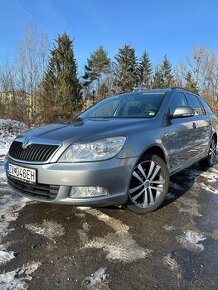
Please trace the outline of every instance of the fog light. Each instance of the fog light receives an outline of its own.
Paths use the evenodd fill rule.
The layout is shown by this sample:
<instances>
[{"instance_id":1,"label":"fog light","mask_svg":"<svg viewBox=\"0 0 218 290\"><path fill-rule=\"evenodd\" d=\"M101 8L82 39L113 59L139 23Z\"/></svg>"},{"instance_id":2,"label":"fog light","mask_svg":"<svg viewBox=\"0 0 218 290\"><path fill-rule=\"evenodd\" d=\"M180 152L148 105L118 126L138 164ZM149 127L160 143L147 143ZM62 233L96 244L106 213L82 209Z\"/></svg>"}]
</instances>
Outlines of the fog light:
<instances>
[{"instance_id":1,"label":"fog light","mask_svg":"<svg viewBox=\"0 0 218 290\"><path fill-rule=\"evenodd\" d=\"M69 196L71 198L84 197L88 197L103 196L108 194L108 191L104 188L97 186L98 187L92 186L86 186L82 187L71 187L71 188Z\"/></svg>"}]
</instances>

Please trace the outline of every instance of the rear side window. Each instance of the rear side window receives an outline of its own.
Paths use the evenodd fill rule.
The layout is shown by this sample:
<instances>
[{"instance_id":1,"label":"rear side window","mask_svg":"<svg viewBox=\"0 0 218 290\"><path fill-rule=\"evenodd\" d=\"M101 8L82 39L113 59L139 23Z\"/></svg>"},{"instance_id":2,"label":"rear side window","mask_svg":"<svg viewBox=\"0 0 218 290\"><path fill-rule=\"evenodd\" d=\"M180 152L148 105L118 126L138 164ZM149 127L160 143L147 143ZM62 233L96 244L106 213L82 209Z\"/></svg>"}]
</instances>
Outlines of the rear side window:
<instances>
[{"instance_id":1,"label":"rear side window","mask_svg":"<svg viewBox=\"0 0 218 290\"><path fill-rule=\"evenodd\" d=\"M204 109L199 100L195 95L191 94L187 94L188 101L190 106L194 109L196 115L201 115L205 114Z\"/></svg>"},{"instance_id":2,"label":"rear side window","mask_svg":"<svg viewBox=\"0 0 218 290\"><path fill-rule=\"evenodd\" d=\"M202 97L200 100L203 105L205 110L208 115L214 114L213 113L210 107L207 103Z\"/></svg>"},{"instance_id":3,"label":"rear side window","mask_svg":"<svg viewBox=\"0 0 218 290\"><path fill-rule=\"evenodd\" d=\"M171 97L169 106L170 112L170 114L173 114L176 108L180 106L186 106L188 105L185 96L182 92L176 92L174 93L173 93Z\"/></svg>"}]
</instances>

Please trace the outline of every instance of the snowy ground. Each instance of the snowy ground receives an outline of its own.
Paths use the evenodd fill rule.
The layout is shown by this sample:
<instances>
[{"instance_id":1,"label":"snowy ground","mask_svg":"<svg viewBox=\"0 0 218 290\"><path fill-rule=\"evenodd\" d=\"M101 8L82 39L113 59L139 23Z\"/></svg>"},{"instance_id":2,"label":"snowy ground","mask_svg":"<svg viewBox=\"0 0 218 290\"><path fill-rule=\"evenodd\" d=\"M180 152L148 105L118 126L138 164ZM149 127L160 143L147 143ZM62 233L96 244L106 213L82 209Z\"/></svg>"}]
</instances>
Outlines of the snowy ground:
<instances>
[{"instance_id":1,"label":"snowy ground","mask_svg":"<svg viewBox=\"0 0 218 290\"><path fill-rule=\"evenodd\" d=\"M97 209L52 205L33 202L14 193L7 187L3 164L3 160L11 142L16 134L26 129L26 126L7 120L6 125L11 127L10 133L5 129L0 132L0 230L0 289L55 289L193 289L198 290L218 288L216 277L217 273L218 219L217 215L218 197L218 164L209 170L199 169L197 165L171 178L170 191L166 202L162 208L155 212L146 216L138 216L118 208Z\"/></svg>"},{"instance_id":2,"label":"snowy ground","mask_svg":"<svg viewBox=\"0 0 218 290\"><path fill-rule=\"evenodd\" d=\"M10 145L14 138L19 134L27 129L27 127L25 124L18 121L12 120L8 120L0 119L0 160L1 162L8 151Z\"/></svg>"},{"instance_id":3,"label":"snowy ground","mask_svg":"<svg viewBox=\"0 0 218 290\"><path fill-rule=\"evenodd\" d=\"M5 175L3 167L3 164L5 156L7 153L9 149L10 145L16 136L22 132L26 130L27 130L27 126L25 124L18 121L12 120L8 120L0 119L0 184L2 184L6 183Z\"/></svg>"}]
</instances>

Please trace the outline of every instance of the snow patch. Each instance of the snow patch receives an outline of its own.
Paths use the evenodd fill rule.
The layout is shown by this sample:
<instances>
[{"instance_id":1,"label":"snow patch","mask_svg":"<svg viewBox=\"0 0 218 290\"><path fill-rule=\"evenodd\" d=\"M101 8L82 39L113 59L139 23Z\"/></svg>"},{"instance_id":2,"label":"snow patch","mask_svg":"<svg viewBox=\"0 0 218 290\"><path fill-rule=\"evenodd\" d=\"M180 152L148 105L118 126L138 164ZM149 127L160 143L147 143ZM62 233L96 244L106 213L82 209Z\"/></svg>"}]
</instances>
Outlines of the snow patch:
<instances>
[{"instance_id":1,"label":"snow patch","mask_svg":"<svg viewBox=\"0 0 218 290\"><path fill-rule=\"evenodd\" d=\"M84 222L82 226L84 231L88 232L89 230L89 224L86 222Z\"/></svg>"},{"instance_id":2,"label":"snow patch","mask_svg":"<svg viewBox=\"0 0 218 290\"><path fill-rule=\"evenodd\" d=\"M0 195L0 215L1 219L0 228L0 265L5 263L10 260L14 258L14 256L13 252L7 252L7 246L3 244L2 243L3 238L10 232L14 229L9 229L9 226L11 222L16 220L19 214L19 212L26 204L26 203L30 201L26 198L23 198L14 193L2 195Z\"/></svg>"},{"instance_id":3,"label":"snow patch","mask_svg":"<svg viewBox=\"0 0 218 290\"><path fill-rule=\"evenodd\" d=\"M11 136L19 134L24 131L28 128L26 124L23 123L16 120L6 119L0 119L0 136L3 137Z\"/></svg>"},{"instance_id":4,"label":"snow patch","mask_svg":"<svg viewBox=\"0 0 218 290\"><path fill-rule=\"evenodd\" d=\"M15 138L17 136L6 137L2 138L0 135L0 161L4 161L4 157L8 152L10 146L12 142Z\"/></svg>"},{"instance_id":5,"label":"snow patch","mask_svg":"<svg viewBox=\"0 0 218 290\"><path fill-rule=\"evenodd\" d=\"M218 194L218 190L217 190L213 187L209 185L203 184L205 183L200 183L199 185L204 189L209 192L213 193L214 194Z\"/></svg>"},{"instance_id":6,"label":"snow patch","mask_svg":"<svg viewBox=\"0 0 218 290\"><path fill-rule=\"evenodd\" d=\"M75 212L75 216L81 218L85 218L85 214L83 213L79 213Z\"/></svg>"},{"instance_id":7,"label":"snow patch","mask_svg":"<svg viewBox=\"0 0 218 290\"><path fill-rule=\"evenodd\" d=\"M15 258L14 252L12 251L8 251L4 250L5 247L1 245L1 246L3 250L0 250L0 265L4 264L13 259L14 258Z\"/></svg>"},{"instance_id":8,"label":"snow patch","mask_svg":"<svg viewBox=\"0 0 218 290\"><path fill-rule=\"evenodd\" d=\"M117 220L105 214L98 210L90 208L80 208L85 212L95 217L100 221L104 222L108 226L112 228L116 233L110 233L103 237L97 237L91 240L90 241L87 234L88 230L79 230L78 233L82 243L84 244L83 248L89 248L102 249L107 253L106 257L109 261L113 261L117 260L125 263L135 261L139 259L142 259L148 256L153 251L146 249L141 248L132 237L129 232L129 227L121 222L120 220Z\"/></svg>"},{"instance_id":9,"label":"snow patch","mask_svg":"<svg viewBox=\"0 0 218 290\"><path fill-rule=\"evenodd\" d=\"M109 289L108 282L107 278L110 276L106 273L106 269L108 268L102 268L101 266L101 268L96 271L96 272L92 274L88 277L85 278L84 283L88 289L100 289L105 290Z\"/></svg>"},{"instance_id":10,"label":"snow patch","mask_svg":"<svg viewBox=\"0 0 218 290\"><path fill-rule=\"evenodd\" d=\"M172 231L178 229L174 226L170 225L164 225L163 228L167 231Z\"/></svg>"},{"instance_id":11,"label":"snow patch","mask_svg":"<svg viewBox=\"0 0 218 290\"><path fill-rule=\"evenodd\" d=\"M37 268L42 264L38 262L33 262L22 266L22 267L12 271L3 273L4 274L0 274L0 289L3 290L13 290L17 289L21 290L29 288L28 287L28 283L26 283L32 279L32 278L31 274L37 270Z\"/></svg>"},{"instance_id":12,"label":"snow patch","mask_svg":"<svg viewBox=\"0 0 218 290\"><path fill-rule=\"evenodd\" d=\"M129 226L126 226L128 225L122 223L120 220L116 220L116 219L111 217L106 214L103 213L99 210L97 210L93 208L81 208L83 209L87 212L86 213L90 214L94 216L99 220L105 223L110 227L119 235L127 234L129 230Z\"/></svg>"},{"instance_id":13,"label":"snow patch","mask_svg":"<svg viewBox=\"0 0 218 290\"><path fill-rule=\"evenodd\" d=\"M189 179L193 180L191 179L202 177L206 178L208 182L216 182L218 179L218 170L215 168L211 168L206 171L202 171L194 169L190 170L188 174L188 179Z\"/></svg>"},{"instance_id":14,"label":"snow patch","mask_svg":"<svg viewBox=\"0 0 218 290\"><path fill-rule=\"evenodd\" d=\"M3 166L1 167L0 165L0 185L6 185L7 183L6 178L6 174L5 174Z\"/></svg>"},{"instance_id":15,"label":"snow patch","mask_svg":"<svg viewBox=\"0 0 218 290\"><path fill-rule=\"evenodd\" d=\"M214 168L210 168L209 170L200 174L201 177L203 177L207 178L207 181L210 182L216 182L218 178L218 170Z\"/></svg>"},{"instance_id":16,"label":"snow patch","mask_svg":"<svg viewBox=\"0 0 218 290\"><path fill-rule=\"evenodd\" d=\"M178 278L181 278L182 274L181 276L181 270L179 265L174 258L174 255L173 254L169 254L163 258L163 264L169 268L172 272L176 273L176 274Z\"/></svg>"},{"instance_id":17,"label":"snow patch","mask_svg":"<svg viewBox=\"0 0 218 290\"><path fill-rule=\"evenodd\" d=\"M4 162L5 156L8 152L9 148L15 137L23 131L27 129L27 127L25 124L18 121L12 120L7 119L9 120L0 119L0 184L6 184L6 177L4 169Z\"/></svg>"},{"instance_id":18,"label":"snow patch","mask_svg":"<svg viewBox=\"0 0 218 290\"><path fill-rule=\"evenodd\" d=\"M88 237L87 233L83 230L78 230L77 233L78 231L79 238L83 245L87 243L88 239Z\"/></svg>"},{"instance_id":19,"label":"snow patch","mask_svg":"<svg viewBox=\"0 0 218 290\"><path fill-rule=\"evenodd\" d=\"M4 157L7 153L9 149L10 145L16 136L27 129L27 125L18 121L7 119L8 120L2 119L0 119L0 161L4 161Z\"/></svg>"},{"instance_id":20,"label":"snow patch","mask_svg":"<svg viewBox=\"0 0 218 290\"><path fill-rule=\"evenodd\" d=\"M106 236L107 237L101 238L99 237L92 240L84 246L86 247L84 248L91 248L102 249L107 253L106 258L107 260L112 261L118 260L119 261L123 261L124 263L131 262L148 257L151 252L151 250L146 250L140 247L132 238L129 234L126 234L122 236L124 237L118 236L116 238L115 234L111 233Z\"/></svg>"},{"instance_id":21,"label":"snow patch","mask_svg":"<svg viewBox=\"0 0 218 290\"><path fill-rule=\"evenodd\" d=\"M6 185L7 184L6 175L3 162L0 161L0 185Z\"/></svg>"},{"instance_id":22,"label":"snow patch","mask_svg":"<svg viewBox=\"0 0 218 290\"><path fill-rule=\"evenodd\" d=\"M189 230L185 231L184 232L184 236L178 237L177 236L177 240L181 243L183 247L187 248L189 250L196 250L200 251L204 250L204 246L200 243L198 243L207 239L203 236L203 235L193 231Z\"/></svg>"},{"instance_id":23,"label":"snow patch","mask_svg":"<svg viewBox=\"0 0 218 290\"><path fill-rule=\"evenodd\" d=\"M0 205L1 203L0 210L1 221L0 228L0 240L1 242L2 238L8 234L8 227L10 223L11 222L16 220L18 216L19 212L30 200L26 198L23 198L14 193L10 194L6 194L2 196L0 196Z\"/></svg>"},{"instance_id":24,"label":"snow patch","mask_svg":"<svg viewBox=\"0 0 218 290\"><path fill-rule=\"evenodd\" d=\"M65 231L62 225L57 223L53 221L50 221L44 220L42 224L29 224L25 225L26 228L32 232L46 237L47 238L53 241L55 241L55 239L63 235L64 235Z\"/></svg>"}]
</instances>

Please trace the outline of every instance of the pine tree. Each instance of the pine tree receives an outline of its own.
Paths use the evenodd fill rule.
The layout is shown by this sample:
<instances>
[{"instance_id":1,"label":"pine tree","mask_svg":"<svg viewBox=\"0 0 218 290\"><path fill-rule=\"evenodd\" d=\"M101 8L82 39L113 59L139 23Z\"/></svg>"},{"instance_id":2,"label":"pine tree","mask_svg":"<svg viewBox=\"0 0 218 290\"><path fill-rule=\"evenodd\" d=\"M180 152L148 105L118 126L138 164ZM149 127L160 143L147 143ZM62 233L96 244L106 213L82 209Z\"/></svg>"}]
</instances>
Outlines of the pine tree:
<instances>
[{"instance_id":1,"label":"pine tree","mask_svg":"<svg viewBox=\"0 0 218 290\"><path fill-rule=\"evenodd\" d=\"M115 80L114 84L116 88L116 92L118 93L132 91L138 84L139 79L138 78L137 63L137 59L135 55L135 49L129 46L130 45L126 45L122 48L120 48L118 53L115 57L116 62L115 65Z\"/></svg>"},{"instance_id":2,"label":"pine tree","mask_svg":"<svg viewBox=\"0 0 218 290\"><path fill-rule=\"evenodd\" d=\"M163 78L163 76L162 71L160 66L157 66L155 70L155 73L153 79L152 88L154 89L158 88L156 89L162 88L164 87Z\"/></svg>"},{"instance_id":3,"label":"pine tree","mask_svg":"<svg viewBox=\"0 0 218 290\"><path fill-rule=\"evenodd\" d=\"M140 61L138 69L139 73L139 89L143 90L145 89L149 89L151 88L152 74L152 66L148 53L145 51L142 56Z\"/></svg>"},{"instance_id":4,"label":"pine tree","mask_svg":"<svg viewBox=\"0 0 218 290\"><path fill-rule=\"evenodd\" d=\"M160 66L158 66L155 72L153 84L153 88L163 88L172 87L175 83L174 78L172 72L172 67L169 60L167 59L166 54Z\"/></svg>"},{"instance_id":5,"label":"pine tree","mask_svg":"<svg viewBox=\"0 0 218 290\"><path fill-rule=\"evenodd\" d=\"M192 91L196 93L198 93L197 83L194 80L190 71L189 70L186 74L185 79L186 83L185 81L185 88Z\"/></svg>"},{"instance_id":6,"label":"pine tree","mask_svg":"<svg viewBox=\"0 0 218 290\"><path fill-rule=\"evenodd\" d=\"M170 62L167 58L165 54L164 59L162 64L163 78L163 82L166 87L171 87L173 85L173 81L172 68Z\"/></svg>"},{"instance_id":7,"label":"pine tree","mask_svg":"<svg viewBox=\"0 0 218 290\"><path fill-rule=\"evenodd\" d=\"M86 92L86 94L94 94L97 98L99 89L104 83L104 77L109 73L110 69L110 60L107 55L107 53L101 45L99 48L92 53L89 59L87 59L87 63L85 66L85 72L83 77L84 83L83 81L83 86Z\"/></svg>"},{"instance_id":8,"label":"pine tree","mask_svg":"<svg viewBox=\"0 0 218 290\"><path fill-rule=\"evenodd\" d=\"M46 71L44 80L42 84L43 95L44 113L44 118L46 122L56 121L60 119L65 120L71 119L74 114L81 110L82 103L81 88L77 74L77 66L73 50L73 43L69 36L65 33L57 37L56 43L53 48L50 52L50 58L48 62L48 66Z\"/></svg>"}]
</instances>

